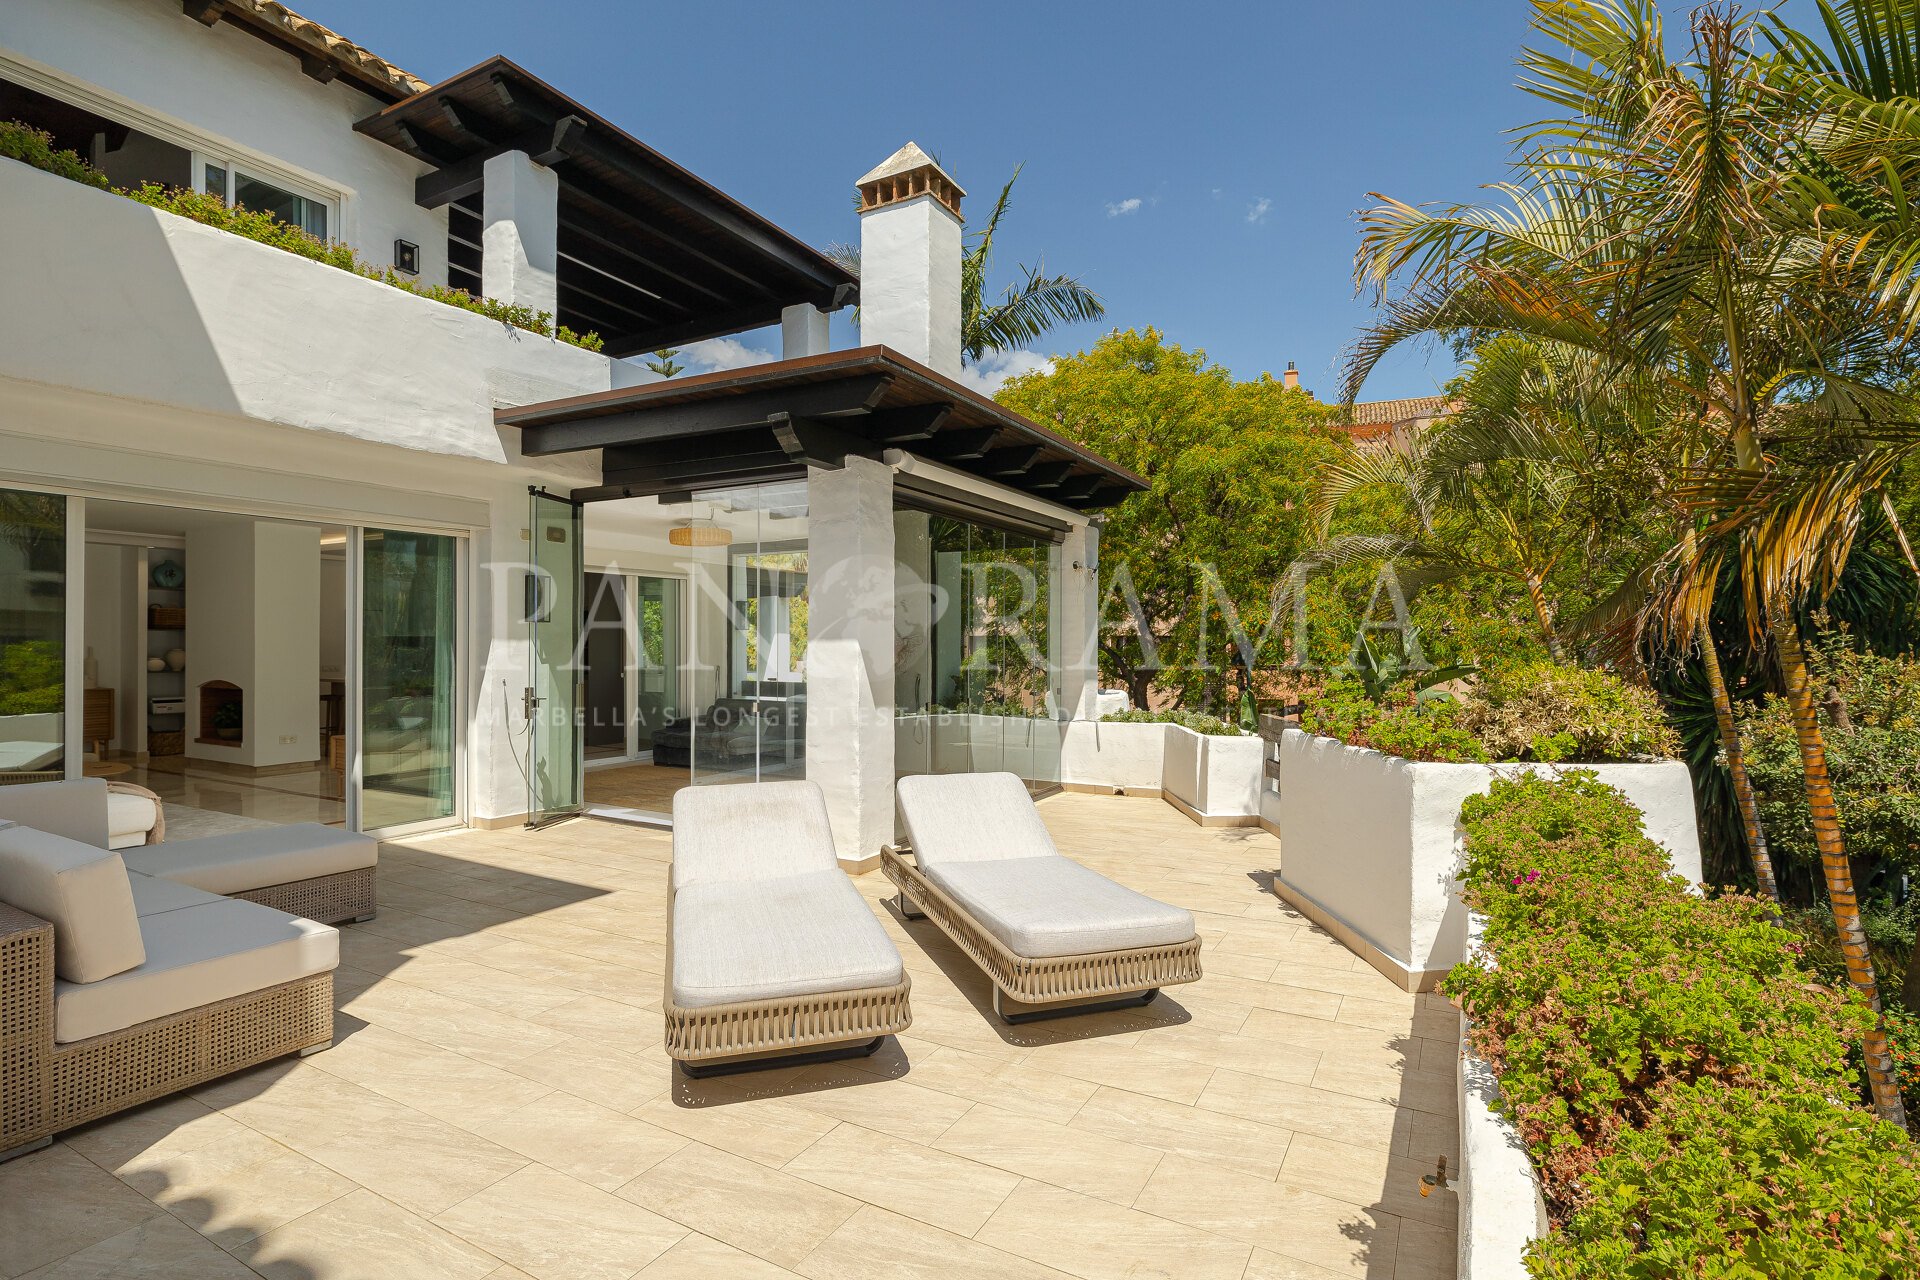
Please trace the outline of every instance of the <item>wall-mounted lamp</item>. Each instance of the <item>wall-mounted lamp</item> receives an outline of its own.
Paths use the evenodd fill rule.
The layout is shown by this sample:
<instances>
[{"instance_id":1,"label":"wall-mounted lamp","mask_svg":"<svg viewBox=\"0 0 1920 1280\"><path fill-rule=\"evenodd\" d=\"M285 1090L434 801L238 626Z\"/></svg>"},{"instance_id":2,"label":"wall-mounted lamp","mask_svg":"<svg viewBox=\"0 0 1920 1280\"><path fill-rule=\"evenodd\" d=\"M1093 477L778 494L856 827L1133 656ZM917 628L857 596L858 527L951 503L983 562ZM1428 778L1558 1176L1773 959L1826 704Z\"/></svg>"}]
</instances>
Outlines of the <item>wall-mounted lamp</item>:
<instances>
[{"instance_id":1,"label":"wall-mounted lamp","mask_svg":"<svg viewBox=\"0 0 1920 1280\"><path fill-rule=\"evenodd\" d=\"M419 248L417 244L396 238L393 253L393 265L397 271L411 275L419 275Z\"/></svg>"}]
</instances>

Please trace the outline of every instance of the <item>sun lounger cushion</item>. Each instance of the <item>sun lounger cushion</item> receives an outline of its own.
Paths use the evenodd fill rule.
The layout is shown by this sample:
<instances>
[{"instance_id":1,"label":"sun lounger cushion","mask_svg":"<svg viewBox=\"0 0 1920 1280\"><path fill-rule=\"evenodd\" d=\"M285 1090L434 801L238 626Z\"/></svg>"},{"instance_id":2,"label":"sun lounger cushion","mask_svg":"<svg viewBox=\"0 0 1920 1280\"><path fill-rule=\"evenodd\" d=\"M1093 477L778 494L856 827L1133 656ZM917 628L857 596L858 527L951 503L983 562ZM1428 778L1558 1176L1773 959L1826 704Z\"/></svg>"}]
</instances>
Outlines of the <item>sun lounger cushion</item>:
<instances>
[{"instance_id":1,"label":"sun lounger cushion","mask_svg":"<svg viewBox=\"0 0 1920 1280\"><path fill-rule=\"evenodd\" d=\"M679 891L694 883L738 883L786 877L810 871L839 871L823 794L816 783L801 781L685 787L673 794L674 841L672 867L673 887Z\"/></svg>"},{"instance_id":2,"label":"sun lounger cushion","mask_svg":"<svg viewBox=\"0 0 1920 1280\"><path fill-rule=\"evenodd\" d=\"M1016 955L1034 959L1181 944L1195 937L1195 923L1191 913L1130 890L1062 855L1043 857L951 862L926 867L925 874Z\"/></svg>"},{"instance_id":3,"label":"sun lounger cushion","mask_svg":"<svg viewBox=\"0 0 1920 1280\"><path fill-rule=\"evenodd\" d=\"M55 983L55 1040L72 1042L332 970L338 964L338 936L335 929L249 902L219 898L152 912L137 920L146 960L136 967L98 981L77 983L62 980Z\"/></svg>"},{"instance_id":4,"label":"sun lounger cushion","mask_svg":"<svg viewBox=\"0 0 1920 1280\"><path fill-rule=\"evenodd\" d=\"M191 886L214 894L233 894L370 867L377 862L378 842L359 833L315 823L302 823L159 844L130 850L123 855L129 869Z\"/></svg>"},{"instance_id":5,"label":"sun lounger cushion","mask_svg":"<svg viewBox=\"0 0 1920 1280\"><path fill-rule=\"evenodd\" d=\"M923 869L955 863L1058 855L1057 849L1041 819L1024 784L1014 773L915 775L899 779L897 795L916 859Z\"/></svg>"},{"instance_id":6,"label":"sun lounger cushion","mask_svg":"<svg viewBox=\"0 0 1920 1280\"><path fill-rule=\"evenodd\" d=\"M97 778L0 786L0 820L58 835L103 849L109 847L108 789L105 780Z\"/></svg>"},{"instance_id":7,"label":"sun lounger cushion","mask_svg":"<svg viewBox=\"0 0 1920 1280\"><path fill-rule=\"evenodd\" d=\"M836 867L752 882L701 879L676 889L673 910L672 997L676 1004L690 1008L896 985L904 979L900 954L852 882ZM684 830L676 803L676 843ZM741 791L743 787L714 787L715 791Z\"/></svg>"},{"instance_id":8,"label":"sun lounger cushion","mask_svg":"<svg viewBox=\"0 0 1920 1280\"><path fill-rule=\"evenodd\" d=\"M146 958L122 855L101 847L22 825L0 825L0 899L53 925L56 976L74 982L94 982L140 965Z\"/></svg>"}]
</instances>

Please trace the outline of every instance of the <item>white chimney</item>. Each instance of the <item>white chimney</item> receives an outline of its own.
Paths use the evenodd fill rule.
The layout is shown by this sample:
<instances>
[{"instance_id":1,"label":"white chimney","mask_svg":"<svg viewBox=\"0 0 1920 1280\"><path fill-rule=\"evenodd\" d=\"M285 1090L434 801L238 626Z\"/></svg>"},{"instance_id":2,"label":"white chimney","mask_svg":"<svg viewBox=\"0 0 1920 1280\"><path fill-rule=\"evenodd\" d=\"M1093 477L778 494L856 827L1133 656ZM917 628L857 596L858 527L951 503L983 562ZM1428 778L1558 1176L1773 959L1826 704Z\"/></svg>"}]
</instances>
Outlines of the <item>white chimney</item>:
<instances>
[{"instance_id":1,"label":"white chimney","mask_svg":"<svg viewBox=\"0 0 1920 1280\"><path fill-rule=\"evenodd\" d=\"M961 302L962 221L960 206L964 191L917 145L911 141L858 181L861 223L860 327L862 345L883 345L942 374L956 378L961 370Z\"/></svg>"}]
</instances>

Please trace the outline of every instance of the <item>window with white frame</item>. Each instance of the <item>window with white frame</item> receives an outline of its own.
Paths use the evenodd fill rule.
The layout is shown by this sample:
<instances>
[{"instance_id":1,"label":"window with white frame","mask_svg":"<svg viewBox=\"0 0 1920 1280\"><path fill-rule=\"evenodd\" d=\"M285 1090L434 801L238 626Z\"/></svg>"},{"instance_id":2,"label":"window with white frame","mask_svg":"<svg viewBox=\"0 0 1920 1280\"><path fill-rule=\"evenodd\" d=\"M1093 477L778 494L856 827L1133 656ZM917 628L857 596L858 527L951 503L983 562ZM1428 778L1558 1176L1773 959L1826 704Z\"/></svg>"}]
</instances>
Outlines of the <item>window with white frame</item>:
<instances>
[{"instance_id":1,"label":"window with white frame","mask_svg":"<svg viewBox=\"0 0 1920 1280\"><path fill-rule=\"evenodd\" d=\"M195 154L195 184L197 190L219 196L232 206L269 213L289 225L298 227L323 240L329 239L332 223L332 203L316 196L293 190L281 179L265 179L249 171L244 163L236 163L219 156Z\"/></svg>"}]
</instances>

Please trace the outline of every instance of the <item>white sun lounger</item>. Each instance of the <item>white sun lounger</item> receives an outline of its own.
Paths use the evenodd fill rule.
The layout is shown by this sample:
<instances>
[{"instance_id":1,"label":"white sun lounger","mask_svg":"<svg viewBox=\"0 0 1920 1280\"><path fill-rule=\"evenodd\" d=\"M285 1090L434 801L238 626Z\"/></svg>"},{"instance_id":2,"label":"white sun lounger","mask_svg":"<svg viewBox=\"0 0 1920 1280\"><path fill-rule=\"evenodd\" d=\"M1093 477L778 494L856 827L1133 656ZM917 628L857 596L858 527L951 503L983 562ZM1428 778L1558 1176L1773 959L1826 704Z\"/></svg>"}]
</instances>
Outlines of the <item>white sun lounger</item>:
<instances>
[{"instance_id":1,"label":"white sun lounger","mask_svg":"<svg viewBox=\"0 0 1920 1280\"><path fill-rule=\"evenodd\" d=\"M910 1026L909 980L896 947L836 859L823 795L815 782L783 782L685 787L674 795L665 1000L665 1050L694 1076L872 1053L886 1036Z\"/></svg>"},{"instance_id":2,"label":"white sun lounger","mask_svg":"<svg viewBox=\"0 0 1920 1280\"><path fill-rule=\"evenodd\" d=\"M898 781L897 798L911 848L883 850L883 870L901 891L900 908L911 919L923 912L983 969L994 985L994 1011L1008 1023L1150 1002L1161 987L1200 979L1200 943L1191 913L1130 890L1058 853L1021 779L1010 773L909 776ZM1002 999L1052 1008L1009 1012Z\"/></svg>"}]
</instances>

